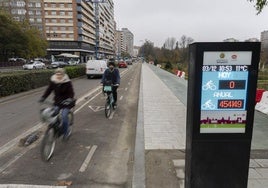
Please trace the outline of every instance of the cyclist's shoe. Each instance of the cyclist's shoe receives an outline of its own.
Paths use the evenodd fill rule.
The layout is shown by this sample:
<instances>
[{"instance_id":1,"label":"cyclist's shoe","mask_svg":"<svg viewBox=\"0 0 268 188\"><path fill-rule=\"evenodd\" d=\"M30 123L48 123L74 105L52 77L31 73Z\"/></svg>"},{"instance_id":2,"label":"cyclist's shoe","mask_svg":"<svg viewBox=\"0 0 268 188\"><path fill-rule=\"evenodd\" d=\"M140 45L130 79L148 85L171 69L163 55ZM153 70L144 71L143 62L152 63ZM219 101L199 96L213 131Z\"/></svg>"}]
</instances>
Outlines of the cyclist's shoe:
<instances>
[{"instance_id":1,"label":"cyclist's shoe","mask_svg":"<svg viewBox=\"0 0 268 188\"><path fill-rule=\"evenodd\" d=\"M113 106L114 109L118 108L117 107L117 103L114 103Z\"/></svg>"},{"instance_id":2,"label":"cyclist's shoe","mask_svg":"<svg viewBox=\"0 0 268 188\"><path fill-rule=\"evenodd\" d=\"M67 133L64 134L63 139L64 141L68 140L71 134L71 129L69 128L67 132Z\"/></svg>"}]
</instances>

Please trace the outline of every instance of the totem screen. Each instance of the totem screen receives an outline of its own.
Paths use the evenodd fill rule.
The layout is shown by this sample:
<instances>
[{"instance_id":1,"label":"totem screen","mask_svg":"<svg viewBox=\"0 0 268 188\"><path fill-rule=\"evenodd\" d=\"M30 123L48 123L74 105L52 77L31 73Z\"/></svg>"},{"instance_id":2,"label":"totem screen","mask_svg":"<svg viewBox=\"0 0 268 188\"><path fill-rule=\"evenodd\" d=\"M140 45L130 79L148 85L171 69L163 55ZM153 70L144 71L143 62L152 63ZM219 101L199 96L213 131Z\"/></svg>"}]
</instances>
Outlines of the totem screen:
<instances>
[{"instance_id":1,"label":"totem screen","mask_svg":"<svg viewBox=\"0 0 268 188\"><path fill-rule=\"evenodd\" d=\"M251 64L252 52L248 51L231 51L229 52L204 52L204 57L203 61L202 74L201 102L200 133L245 133L247 112L246 109L247 100L248 70Z\"/></svg>"}]
</instances>

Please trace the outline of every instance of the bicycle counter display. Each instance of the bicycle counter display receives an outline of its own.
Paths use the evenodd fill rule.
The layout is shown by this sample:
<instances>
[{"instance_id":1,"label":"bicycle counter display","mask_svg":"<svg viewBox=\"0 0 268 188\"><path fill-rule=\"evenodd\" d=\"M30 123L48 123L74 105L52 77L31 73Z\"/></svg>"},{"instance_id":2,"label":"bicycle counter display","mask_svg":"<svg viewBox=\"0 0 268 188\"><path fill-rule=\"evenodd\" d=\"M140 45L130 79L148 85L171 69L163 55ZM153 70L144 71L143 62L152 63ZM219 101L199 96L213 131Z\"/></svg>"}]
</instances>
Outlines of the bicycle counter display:
<instances>
[{"instance_id":1,"label":"bicycle counter display","mask_svg":"<svg viewBox=\"0 0 268 188\"><path fill-rule=\"evenodd\" d=\"M243 188L247 187L248 181L249 165L251 150L251 144L253 129L255 100L258 72L258 66L260 59L260 42L219 42L211 43L207 43L194 43L190 45L190 57L188 77L186 137L185 184L185 188Z\"/></svg>"},{"instance_id":2,"label":"bicycle counter display","mask_svg":"<svg viewBox=\"0 0 268 188\"><path fill-rule=\"evenodd\" d=\"M201 103L200 133L245 133L247 111L246 111L248 75L249 74L248 69L251 64L251 60L252 52L248 51L243 52L204 52L204 55L202 71L202 80Z\"/></svg>"}]
</instances>

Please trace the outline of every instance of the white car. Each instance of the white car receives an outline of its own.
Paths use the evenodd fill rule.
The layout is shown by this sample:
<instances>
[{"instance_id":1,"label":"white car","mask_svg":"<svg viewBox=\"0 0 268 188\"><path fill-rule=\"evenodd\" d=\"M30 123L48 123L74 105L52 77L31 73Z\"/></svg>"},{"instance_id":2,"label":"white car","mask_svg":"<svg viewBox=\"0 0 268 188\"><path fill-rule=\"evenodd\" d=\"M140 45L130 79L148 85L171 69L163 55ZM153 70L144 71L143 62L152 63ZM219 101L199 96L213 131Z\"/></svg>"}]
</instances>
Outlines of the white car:
<instances>
[{"instance_id":1,"label":"white car","mask_svg":"<svg viewBox=\"0 0 268 188\"><path fill-rule=\"evenodd\" d=\"M27 70L36 69L45 69L46 67L44 63L40 61L33 61L33 62L23 65L23 69L29 69Z\"/></svg>"}]
</instances>

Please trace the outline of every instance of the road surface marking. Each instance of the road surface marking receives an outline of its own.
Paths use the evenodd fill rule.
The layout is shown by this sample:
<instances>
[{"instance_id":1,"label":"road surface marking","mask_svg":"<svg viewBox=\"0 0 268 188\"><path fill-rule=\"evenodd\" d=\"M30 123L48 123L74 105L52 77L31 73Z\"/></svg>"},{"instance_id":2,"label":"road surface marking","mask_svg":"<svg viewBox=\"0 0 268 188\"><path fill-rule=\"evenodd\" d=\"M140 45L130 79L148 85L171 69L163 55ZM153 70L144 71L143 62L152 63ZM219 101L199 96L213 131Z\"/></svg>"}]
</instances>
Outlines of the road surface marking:
<instances>
[{"instance_id":1,"label":"road surface marking","mask_svg":"<svg viewBox=\"0 0 268 188\"><path fill-rule=\"evenodd\" d=\"M7 169L7 168L13 164L25 154L30 150L34 148L35 146L36 148L37 143L38 143L40 142L35 142L35 143L31 145L24 150L19 153L16 155L10 160L2 166L0 168L0 173L1 173ZM40 140L42 140L43 136L42 137L41 135Z\"/></svg>"},{"instance_id":2,"label":"road surface marking","mask_svg":"<svg viewBox=\"0 0 268 188\"><path fill-rule=\"evenodd\" d=\"M94 154L97 148L97 146L95 145L93 145L90 150L85 160L79 170L79 172L84 172L88 166L92 158L92 157Z\"/></svg>"},{"instance_id":3,"label":"road surface marking","mask_svg":"<svg viewBox=\"0 0 268 188\"><path fill-rule=\"evenodd\" d=\"M103 106L88 106L92 111L97 112L102 111L106 108Z\"/></svg>"},{"instance_id":4,"label":"road surface marking","mask_svg":"<svg viewBox=\"0 0 268 188\"><path fill-rule=\"evenodd\" d=\"M122 100L123 98L123 96L121 96L119 100Z\"/></svg>"},{"instance_id":5,"label":"road surface marking","mask_svg":"<svg viewBox=\"0 0 268 188\"><path fill-rule=\"evenodd\" d=\"M100 94L103 92L101 91L99 92L89 100L82 105L76 110L75 111L74 113L76 114L77 113L85 106L94 99Z\"/></svg>"},{"instance_id":6,"label":"road surface marking","mask_svg":"<svg viewBox=\"0 0 268 188\"><path fill-rule=\"evenodd\" d=\"M129 88L125 88L125 91L129 90L127 89Z\"/></svg>"},{"instance_id":7,"label":"road surface marking","mask_svg":"<svg viewBox=\"0 0 268 188\"><path fill-rule=\"evenodd\" d=\"M0 156L11 148L18 144L18 143L21 139L26 137L28 135L38 130L44 126L44 123L40 123L42 122L39 123L35 126L28 130L12 140L7 143L1 147L0 148Z\"/></svg>"}]
</instances>

